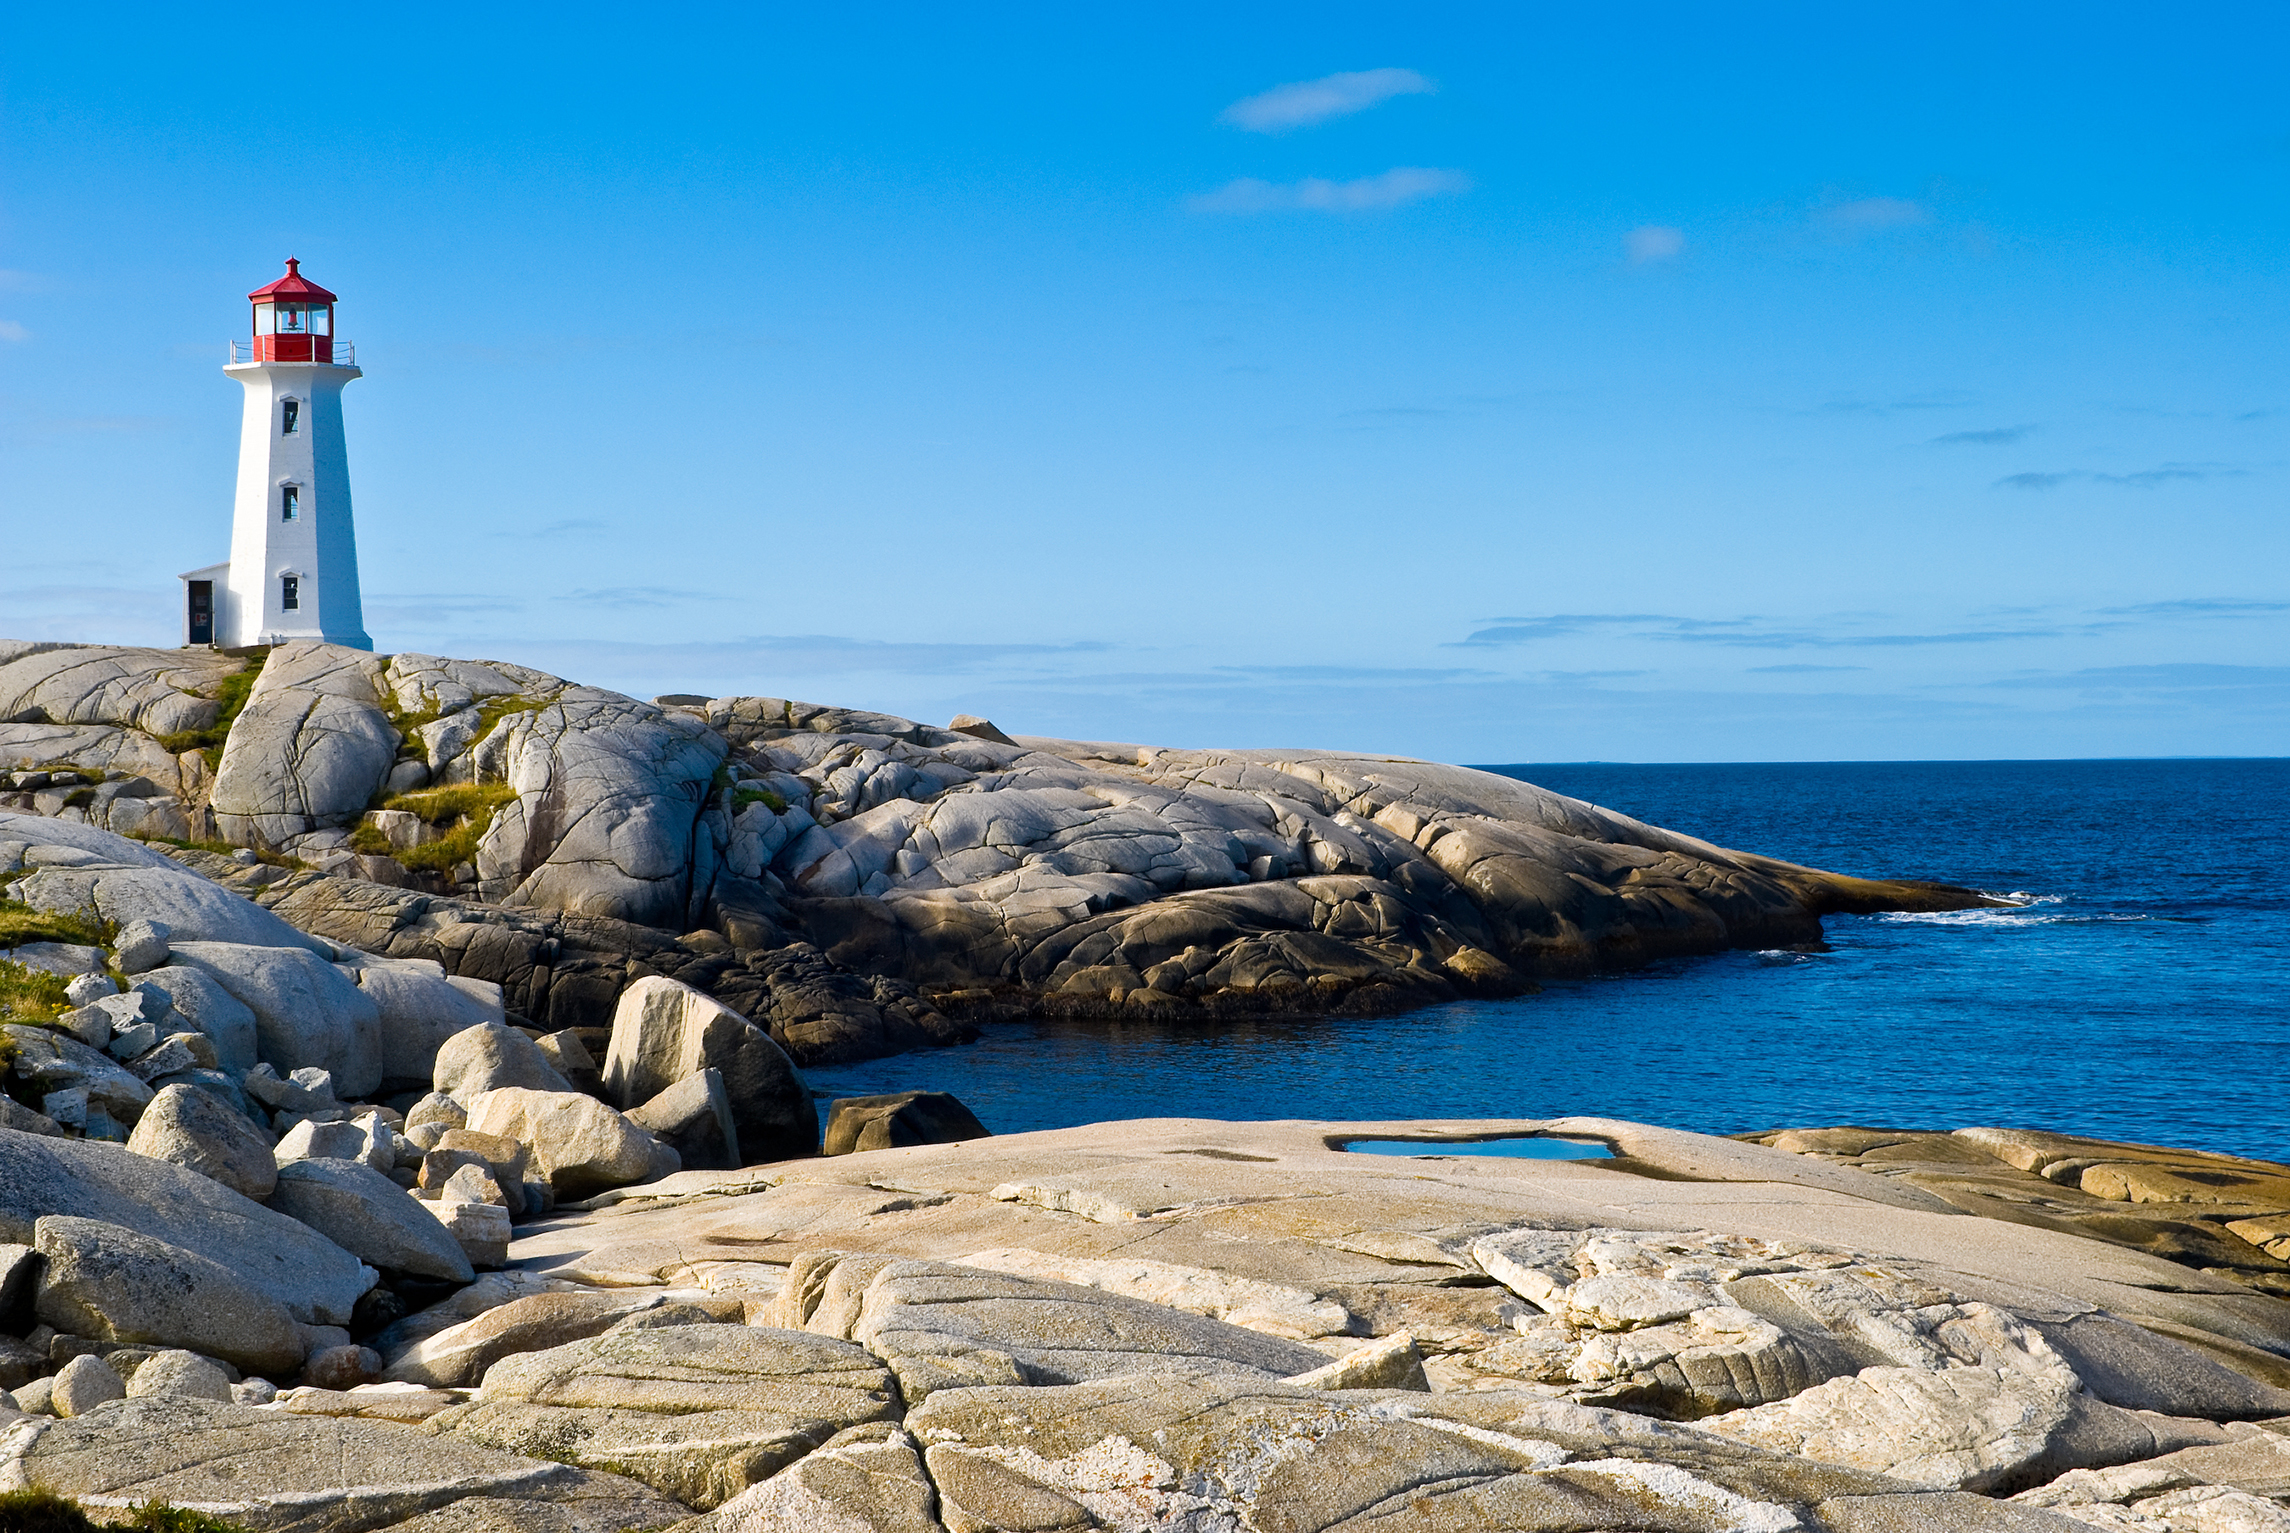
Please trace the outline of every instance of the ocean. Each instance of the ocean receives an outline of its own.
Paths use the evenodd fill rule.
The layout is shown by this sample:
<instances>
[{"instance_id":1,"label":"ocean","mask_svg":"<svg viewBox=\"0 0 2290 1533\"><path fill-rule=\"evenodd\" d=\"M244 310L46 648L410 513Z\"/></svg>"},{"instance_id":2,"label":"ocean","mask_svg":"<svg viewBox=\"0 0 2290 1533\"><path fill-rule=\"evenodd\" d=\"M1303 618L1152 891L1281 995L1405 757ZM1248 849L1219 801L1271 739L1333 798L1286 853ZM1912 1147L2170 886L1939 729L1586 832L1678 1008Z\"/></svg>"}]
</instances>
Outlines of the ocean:
<instances>
[{"instance_id":1,"label":"ocean","mask_svg":"<svg viewBox=\"0 0 2290 1533\"><path fill-rule=\"evenodd\" d=\"M2024 909L1829 918L1825 952L1734 952L1546 987L1541 994L1374 1019L1203 1026L1021 1022L993 1026L976 1044L806 1072L815 1090L835 1096L924 1088L953 1092L998 1134L1149 1115L1232 1119L1610 1116L1715 1133L1833 1124L1928 1128L2009 1125L2290 1160L2290 759L1662 765L1554 764L1487 768L1721 844L1853 875L1932 878L2019 897Z\"/></svg>"}]
</instances>

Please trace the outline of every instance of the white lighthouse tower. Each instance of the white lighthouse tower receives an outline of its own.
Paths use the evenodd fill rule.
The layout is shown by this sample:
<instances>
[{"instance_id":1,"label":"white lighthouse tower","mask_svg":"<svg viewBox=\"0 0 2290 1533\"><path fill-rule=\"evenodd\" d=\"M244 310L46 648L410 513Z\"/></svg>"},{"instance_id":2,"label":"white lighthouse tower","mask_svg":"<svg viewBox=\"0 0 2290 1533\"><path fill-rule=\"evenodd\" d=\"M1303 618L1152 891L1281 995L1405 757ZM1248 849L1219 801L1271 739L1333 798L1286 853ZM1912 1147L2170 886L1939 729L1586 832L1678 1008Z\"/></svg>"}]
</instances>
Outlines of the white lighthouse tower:
<instances>
[{"instance_id":1,"label":"white lighthouse tower","mask_svg":"<svg viewBox=\"0 0 2290 1533\"><path fill-rule=\"evenodd\" d=\"M252 292L252 334L247 342L234 342L225 371L245 388L230 561L184 575L184 643L235 649L306 638L371 650L363 623L341 402L342 387L361 376L349 344L335 338L335 295L300 276L298 260L289 258L285 276Z\"/></svg>"}]
</instances>

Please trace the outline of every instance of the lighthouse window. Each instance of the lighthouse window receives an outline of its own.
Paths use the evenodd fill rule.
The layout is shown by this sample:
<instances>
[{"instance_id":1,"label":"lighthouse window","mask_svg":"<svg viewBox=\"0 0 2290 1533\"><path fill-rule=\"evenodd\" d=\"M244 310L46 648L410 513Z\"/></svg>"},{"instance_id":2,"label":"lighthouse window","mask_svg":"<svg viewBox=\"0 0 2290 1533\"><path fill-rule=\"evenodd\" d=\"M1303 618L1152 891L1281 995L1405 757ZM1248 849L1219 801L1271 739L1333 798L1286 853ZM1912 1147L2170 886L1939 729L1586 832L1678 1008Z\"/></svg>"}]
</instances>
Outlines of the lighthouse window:
<instances>
[{"instance_id":1,"label":"lighthouse window","mask_svg":"<svg viewBox=\"0 0 2290 1533\"><path fill-rule=\"evenodd\" d=\"M277 305L277 333L298 335L307 333L306 311L301 305Z\"/></svg>"},{"instance_id":2,"label":"lighthouse window","mask_svg":"<svg viewBox=\"0 0 2290 1533\"><path fill-rule=\"evenodd\" d=\"M282 406L282 434L287 435L297 434L299 427L299 400L287 399Z\"/></svg>"},{"instance_id":3,"label":"lighthouse window","mask_svg":"<svg viewBox=\"0 0 2290 1533\"><path fill-rule=\"evenodd\" d=\"M299 610L299 576L289 574L281 576L281 610Z\"/></svg>"},{"instance_id":4,"label":"lighthouse window","mask_svg":"<svg viewBox=\"0 0 2290 1533\"><path fill-rule=\"evenodd\" d=\"M291 521L297 519L299 507L299 487L292 485L282 487L281 497L282 521Z\"/></svg>"}]
</instances>

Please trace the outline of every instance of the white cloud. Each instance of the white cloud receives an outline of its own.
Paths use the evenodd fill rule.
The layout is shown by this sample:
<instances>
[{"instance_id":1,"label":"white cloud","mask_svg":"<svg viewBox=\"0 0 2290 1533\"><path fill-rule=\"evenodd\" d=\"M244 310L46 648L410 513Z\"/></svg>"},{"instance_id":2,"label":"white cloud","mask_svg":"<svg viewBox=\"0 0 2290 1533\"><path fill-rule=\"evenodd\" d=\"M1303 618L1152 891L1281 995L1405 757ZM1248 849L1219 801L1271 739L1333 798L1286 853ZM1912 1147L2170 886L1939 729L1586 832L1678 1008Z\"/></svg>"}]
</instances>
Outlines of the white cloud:
<instances>
[{"instance_id":1,"label":"white cloud","mask_svg":"<svg viewBox=\"0 0 2290 1533\"><path fill-rule=\"evenodd\" d=\"M1285 84L1235 103L1220 115L1219 121L1251 132L1274 133L1316 124L1362 111L1396 96L1434 93L1436 86L1417 71L1398 68L1332 74L1315 80Z\"/></svg>"},{"instance_id":2,"label":"white cloud","mask_svg":"<svg viewBox=\"0 0 2290 1533\"><path fill-rule=\"evenodd\" d=\"M1676 227L1648 225L1633 229L1625 236L1624 243L1628 259L1632 265L1645 265L1674 259L1682 253L1686 243L1682 231Z\"/></svg>"},{"instance_id":3,"label":"white cloud","mask_svg":"<svg viewBox=\"0 0 2290 1533\"><path fill-rule=\"evenodd\" d=\"M1187 205L1195 212L1239 214L1301 210L1347 212L1392 208L1429 197L1454 195L1471 189L1471 178L1460 171L1419 167L1397 167L1380 174L1342 182L1313 177L1291 184L1277 184L1253 178L1238 179L1215 191L1192 198Z\"/></svg>"},{"instance_id":4,"label":"white cloud","mask_svg":"<svg viewBox=\"0 0 2290 1533\"><path fill-rule=\"evenodd\" d=\"M1921 204L1911 200L1888 197L1874 197L1837 204L1823 209L1814 215L1817 222L1840 234L1853 236L1931 223L1931 213Z\"/></svg>"},{"instance_id":5,"label":"white cloud","mask_svg":"<svg viewBox=\"0 0 2290 1533\"><path fill-rule=\"evenodd\" d=\"M15 343L21 343L29 340L29 332L21 323L11 320L0 319L0 341Z\"/></svg>"}]
</instances>

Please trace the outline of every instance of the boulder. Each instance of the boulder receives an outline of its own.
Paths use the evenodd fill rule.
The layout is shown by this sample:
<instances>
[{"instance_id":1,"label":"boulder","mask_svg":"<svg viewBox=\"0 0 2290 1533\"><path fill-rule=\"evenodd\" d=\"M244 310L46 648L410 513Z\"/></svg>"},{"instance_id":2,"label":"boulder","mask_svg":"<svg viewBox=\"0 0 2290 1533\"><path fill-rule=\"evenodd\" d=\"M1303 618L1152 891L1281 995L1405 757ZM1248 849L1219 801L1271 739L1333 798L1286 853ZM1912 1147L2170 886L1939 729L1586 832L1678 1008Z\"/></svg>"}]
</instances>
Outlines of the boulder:
<instances>
[{"instance_id":1,"label":"boulder","mask_svg":"<svg viewBox=\"0 0 2290 1533\"><path fill-rule=\"evenodd\" d=\"M677 1152L684 1170L735 1169L742 1163L734 1112L720 1072L710 1066L680 1080L641 1105L627 1111L629 1120L662 1140Z\"/></svg>"},{"instance_id":2,"label":"boulder","mask_svg":"<svg viewBox=\"0 0 2290 1533\"><path fill-rule=\"evenodd\" d=\"M167 860L151 866L107 855L101 865L67 868L49 867L16 883L14 896L40 909L60 912L94 910L101 918L127 925L144 920L169 927L171 945L187 941L317 949L313 940L249 899ZM137 843L114 837L121 846L135 847Z\"/></svg>"},{"instance_id":3,"label":"boulder","mask_svg":"<svg viewBox=\"0 0 2290 1533\"><path fill-rule=\"evenodd\" d=\"M449 1039L475 1027L500 1024L504 1013L497 996L490 1005L466 988L449 982L434 963L365 961L357 967L357 984L379 1011L381 1065L384 1081L428 1084L434 1079L440 1047ZM534 1084L519 1079L499 1084Z\"/></svg>"},{"instance_id":4,"label":"boulder","mask_svg":"<svg viewBox=\"0 0 2290 1533\"><path fill-rule=\"evenodd\" d=\"M516 1354L538 1352L602 1334L627 1315L656 1301L650 1297L589 1292L539 1294L514 1300L430 1336L392 1361L384 1377L388 1381L446 1388L469 1388L479 1384L492 1364Z\"/></svg>"},{"instance_id":5,"label":"boulder","mask_svg":"<svg viewBox=\"0 0 2290 1533\"><path fill-rule=\"evenodd\" d=\"M529 1147L534 1167L559 1197L576 1197L674 1172L676 1152L614 1110L582 1094L510 1087L487 1091L468 1101L470 1131L513 1139Z\"/></svg>"},{"instance_id":6,"label":"boulder","mask_svg":"<svg viewBox=\"0 0 2290 1533\"><path fill-rule=\"evenodd\" d=\"M323 1390L346 1391L375 1380L381 1369L380 1356L369 1348L352 1344L344 1344L323 1349L313 1353L306 1359L302 1376L306 1385Z\"/></svg>"},{"instance_id":7,"label":"boulder","mask_svg":"<svg viewBox=\"0 0 2290 1533\"><path fill-rule=\"evenodd\" d=\"M574 1089L529 1037L497 1020L473 1024L449 1036L436 1048L431 1079L436 1090L466 1107L476 1096L496 1089L513 1087L555 1093L569 1093Z\"/></svg>"},{"instance_id":8,"label":"boulder","mask_svg":"<svg viewBox=\"0 0 2290 1533\"><path fill-rule=\"evenodd\" d=\"M897 1389L883 1364L856 1345L810 1334L744 1326L700 1324L618 1332L503 1359L486 1371L483 1401L434 1417L430 1429L479 1443L527 1453L545 1447L577 1464L611 1463L695 1508L712 1509L821 1445L846 1427L897 1418Z\"/></svg>"},{"instance_id":9,"label":"boulder","mask_svg":"<svg viewBox=\"0 0 2290 1533\"><path fill-rule=\"evenodd\" d=\"M1412 1335L1403 1331L1365 1344L1318 1369L1292 1377L1286 1381L1293 1385L1329 1390L1384 1389L1430 1392L1431 1388L1423 1368L1421 1353Z\"/></svg>"},{"instance_id":10,"label":"boulder","mask_svg":"<svg viewBox=\"0 0 2290 1533\"><path fill-rule=\"evenodd\" d=\"M208 1037L214 1043L219 1069L240 1076L257 1064L258 1037L255 1013L203 970L183 965L170 964L140 973L135 987L166 998L178 1016Z\"/></svg>"},{"instance_id":11,"label":"boulder","mask_svg":"<svg viewBox=\"0 0 2290 1533\"><path fill-rule=\"evenodd\" d=\"M406 1111L404 1130L410 1135L413 1130L432 1123L441 1124L448 1128L461 1128L467 1123L467 1112L447 1094L433 1090L416 1101Z\"/></svg>"},{"instance_id":12,"label":"boulder","mask_svg":"<svg viewBox=\"0 0 2290 1533\"><path fill-rule=\"evenodd\" d=\"M276 1167L268 1138L210 1094L184 1085L163 1086L144 1111L126 1144L129 1151L195 1171L257 1202L269 1197L276 1183Z\"/></svg>"},{"instance_id":13,"label":"boulder","mask_svg":"<svg viewBox=\"0 0 2290 1533\"><path fill-rule=\"evenodd\" d=\"M768 1035L735 1012L686 985L658 976L647 976L624 990L616 1007L604 1071L607 1096L625 1108L647 1102L677 1082L711 1067L720 1072L732 1107L739 1149L746 1164L810 1155L818 1145L817 1115L810 1093L793 1064Z\"/></svg>"},{"instance_id":14,"label":"boulder","mask_svg":"<svg viewBox=\"0 0 2290 1533\"><path fill-rule=\"evenodd\" d=\"M304 1353L301 1333L287 1308L227 1267L193 1251L112 1224L67 1216L46 1216L37 1221L34 1243L45 1261L36 1303L39 1318L63 1332L109 1341L187 1348L258 1372L287 1371L299 1365Z\"/></svg>"},{"instance_id":15,"label":"boulder","mask_svg":"<svg viewBox=\"0 0 2290 1533\"><path fill-rule=\"evenodd\" d=\"M103 1359L90 1353L71 1358L55 1375L50 1394L51 1406L57 1416L68 1418L81 1416L99 1406L125 1398L126 1386L116 1371Z\"/></svg>"},{"instance_id":16,"label":"boulder","mask_svg":"<svg viewBox=\"0 0 2290 1533\"><path fill-rule=\"evenodd\" d=\"M663 1526L688 1517L688 1509L631 1480L420 1434L394 1422L296 1413L177 1397L131 1399L93 1420L49 1423L19 1445L18 1470L28 1482L106 1509L156 1500L195 1507L246 1525L286 1533L389 1528L415 1533L604 1533Z\"/></svg>"},{"instance_id":17,"label":"boulder","mask_svg":"<svg viewBox=\"0 0 2290 1533\"><path fill-rule=\"evenodd\" d=\"M135 975L165 964L168 958L172 928L164 923L142 918L131 922L122 927L113 944L115 964L123 974Z\"/></svg>"},{"instance_id":18,"label":"boulder","mask_svg":"<svg viewBox=\"0 0 2290 1533\"><path fill-rule=\"evenodd\" d=\"M289 1162L280 1167L271 1206L313 1228L373 1267L457 1283L469 1283L474 1277L473 1267L452 1234L393 1181L365 1164L347 1160L316 1159Z\"/></svg>"},{"instance_id":19,"label":"boulder","mask_svg":"<svg viewBox=\"0 0 2290 1533\"><path fill-rule=\"evenodd\" d=\"M117 994L117 987L107 974L83 973L73 977L66 985L66 999L73 1008L91 1008L98 1000Z\"/></svg>"},{"instance_id":20,"label":"boulder","mask_svg":"<svg viewBox=\"0 0 2290 1533\"><path fill-rule=\"evenodd\" d=\"M343 827L355 821L383 782L395 758L401 738L381 708L378 685L386 661L363 651L309 641L296 641L274 648L231 729L210 795L221 837L239 846L272 847L312 830Z\"/></svg>"},{"instance_id":21,"label":"boulder","mask_svg":"<svg viewBox=\"0 0 2290 1533\"><path fill-rule=\"evenodd\" d=\"M427 1210L454 1239L474 1269L498 1269L506 1266L513 1228L509 1209L496 1202L446 1198L420 1201L417 1205Z\"/></svg>"},{"instance_id":22,"label":"boulder","mask_svg":"<svg viewBox=\"0 0 2290 1533\"><path fill-rule=\"evenodd\" d=\"M505 905L538 907L680 930L690 927L698 807L705 801L727 752L726 741L698 719L594 688L568 687L536 711L511 714L469 753L479 771L513 786L519 797L499 810L478 848L479 892L485 900Z\"/></svg>"},{"instance_id":23,"label":"boulder","mask_svg":"<svg viewBox=\"0 0 2290 1533\"><path fill-rule=\"evenodd\" d=\"M255 1014L259 1058L284 1072L314 1067L330 1072L341 1091L357 1098L376 1089L382 1080L380 1014L377 1007L342 970L304 948L246 946L227 943L177 941L173 951L177 962L203 971Z\"/></svg>"},{"instance_id":24,"label":"boulder","mask_svg":"<svg viewBox=\"0 0 2290 1533\"><path fill-rule=\"evenodd\" d=\"M0 1033L14 1046L15 1058L10 1071L45 1097L72 1091L84 1092L83 1103L123 1124L133 1124L153 1097L151 1088L102 1051L48 1029L19 1024L0 1024Z\"/></svg>"},{"instance_id":25,"label":"boulder","mask_svg":"<svg viewBox=\"0 0 2290 1533\"><path fill-rule=\"evenodd\" d=\"M963 1141L989 1137L990 1131L953 1095L932 1091L911 1091L884 1095L838 1099L830 1105L820 1153L831 1156L878 1149Z\"/></svg>"},{"instance_id":26,"label":"boulder","mask_svg":"<svg viewBox=\"0 0 2290 1533\"><path fill-rule=\"evenodd\" d=\"M227 1403L233 1399L233 1381L220 1364L190 1351L171 1348L143 1360L127 1383L126 1397L172 1396L212 1400Z\"/></svg>"},{"instance_id":27,"label":"boulder","mask_svg":"<svg viewBox=\"0 0 2290 1533\"><path fill-rule=\"evenodd\" d=\"M1212 1367L1273 1379L1310 1372L1329 1360L1308 1346L1139 1300L1077 1285L1028 1279L943 1263L895 1261L869 1281L851 1337L890 1363L910 1404L941 1388L1010 1383L1061 1384L1141 1372L1175 1363Z\"/></svg>"},{"instance_id":28,"label":"boulder","mask_svg":"<svg viewBox=\"0 0 2290 1533\"><path fill-rule=\"evenodd\" d=\"M602 1070L576 1029L566 1028L534 1040L552 1066L577 1090L590 1094L602 1094Z\"/></svg>"}]
</instances>

